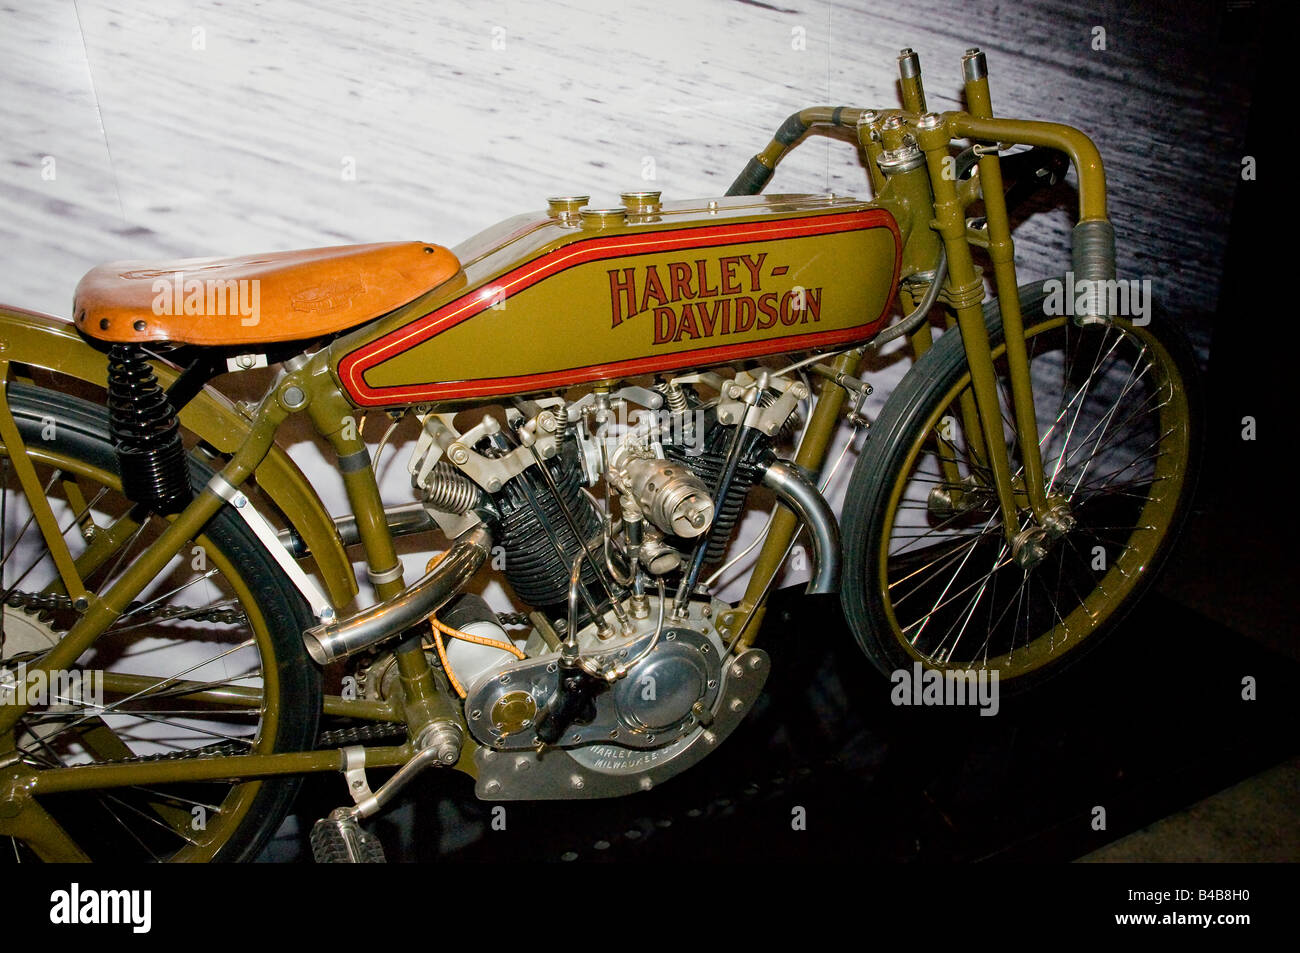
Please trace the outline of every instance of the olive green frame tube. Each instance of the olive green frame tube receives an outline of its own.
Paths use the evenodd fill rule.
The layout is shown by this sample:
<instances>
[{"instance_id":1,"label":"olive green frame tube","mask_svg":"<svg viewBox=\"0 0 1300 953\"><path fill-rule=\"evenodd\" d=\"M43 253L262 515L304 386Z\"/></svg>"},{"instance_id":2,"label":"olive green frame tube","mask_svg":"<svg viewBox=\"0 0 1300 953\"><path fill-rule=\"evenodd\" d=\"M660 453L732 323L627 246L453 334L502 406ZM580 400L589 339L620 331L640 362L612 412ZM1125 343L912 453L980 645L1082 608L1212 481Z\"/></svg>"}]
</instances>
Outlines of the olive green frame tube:
<instances>
[{"instance_id":1,"label":"olive green frame tube","mask_svg":"<svg viewBox=\"0 0 1300 953\"><path fill-rule=\"evenodd\" d=\"M174 699L178 702L227 706L234 705L249 708L260 708L263 703L263 694L261 689L243 686L197 687L197 683L181 680L168 682L172 687ZM378 721L401 722L402 715L398 708L390 702L359 698L345 699L338 695L323 695L322 714ZM163 678L108 671L103 673L103 687L106 695L130 695L144 692L165 681ZM184 691L188 685L196 685L193 691Z\"/></svg>"},{"instance_id":2,"label":"olive green frame tube","mask_svg":"<svg viewBox=\"0 0 1300 953\"><path fill-rule=\"evenodd\" d=\"M729 633L741 632L741 644L750 645L756 636L765 608L757 604L780 569L788 546L797 530L797 520L794 513L782 507L777 510L751 573L743 599L736 609L723 614L721 629ZM826 381L816 403L793 463L806 470L818 471L825 459L829 443L837 427L838 417L847 395L845 388ZM862 348L856 348L838 356L832 364L834 370L848 376L855 375L863 355Z\"/></svg>"},{"instance_id":3,"label":"olive green frame tube","mask_svg":"<svg viewBox=\"0 0 1300 953\"><path fill-rule=\"evenodd\" d=\"M33 771L23 788L31 796L80 790L205 780L249 780L300 773L342 771L344 766L338 748L315 751L282 753L120 764L93 764ZM408 745L392 747L367 747L366 764L367 768L398 767L410 759L415 751Z\"/></svg>"}]
</instances>

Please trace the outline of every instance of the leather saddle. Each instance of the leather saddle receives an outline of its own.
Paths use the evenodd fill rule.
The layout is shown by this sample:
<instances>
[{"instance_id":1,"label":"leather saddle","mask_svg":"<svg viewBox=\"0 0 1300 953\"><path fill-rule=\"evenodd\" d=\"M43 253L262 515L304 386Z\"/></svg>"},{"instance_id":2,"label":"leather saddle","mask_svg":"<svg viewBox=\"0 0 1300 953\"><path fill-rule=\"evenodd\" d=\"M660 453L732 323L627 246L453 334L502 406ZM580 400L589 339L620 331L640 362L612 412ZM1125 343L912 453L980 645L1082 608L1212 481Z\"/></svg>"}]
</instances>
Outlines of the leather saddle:
<instances>
[{"instance_id":1,"label":"leather saddle","mask_svg":"<svg viewBox=\"0 0 1300 953\"><path fill-rule=\"evenodd\" d=\"M392 311L425 294L458 273L461 266L453 253L440 246L413 241L319 248L225 258L111 262L95 267L80 280L73 299L75 325L89 337L112 343L166 342L213 346L247 346L312 339L356 327Z\"/></svg>"}]
</instances>

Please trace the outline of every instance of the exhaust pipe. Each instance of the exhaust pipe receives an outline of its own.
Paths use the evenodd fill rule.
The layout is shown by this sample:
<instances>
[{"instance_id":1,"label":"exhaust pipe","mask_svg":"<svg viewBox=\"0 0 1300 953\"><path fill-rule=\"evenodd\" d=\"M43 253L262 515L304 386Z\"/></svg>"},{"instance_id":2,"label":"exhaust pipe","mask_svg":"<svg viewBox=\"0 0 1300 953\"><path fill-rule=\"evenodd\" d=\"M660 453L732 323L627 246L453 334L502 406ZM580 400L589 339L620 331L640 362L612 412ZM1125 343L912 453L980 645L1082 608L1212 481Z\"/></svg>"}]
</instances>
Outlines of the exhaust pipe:
<instances>
[{"instance_id":1,"label":"exhaust pipe","mask_svg":"<svg viewBox=\"0 0 1300 953\"><path fill-rule=\"evenodd\" d=\"M799 520L807 526L813 543L813 576L806 591L812 595L838 592L840 571L840 537L837 519L832 509L820 492L792 463L778 460L767 466L763 476L763 483L774 491L780 501L792 510Z\"/></svg>"},{"instance_id":2,"label":"exhaust pipe","mask_svg":"<svg viewBox=\"0 0 1300 953\"><path fill-rule=\"evenodd\" d=\"M490 554L492 539L486 527L480 524L456 541L448 552L425 576L398 595L343 620L314 627L305 631L303 638L309 654L319 664L324 665L384 641L403 632L437 610L461 589L478 570Z\"/></svg>"}]
</instances>

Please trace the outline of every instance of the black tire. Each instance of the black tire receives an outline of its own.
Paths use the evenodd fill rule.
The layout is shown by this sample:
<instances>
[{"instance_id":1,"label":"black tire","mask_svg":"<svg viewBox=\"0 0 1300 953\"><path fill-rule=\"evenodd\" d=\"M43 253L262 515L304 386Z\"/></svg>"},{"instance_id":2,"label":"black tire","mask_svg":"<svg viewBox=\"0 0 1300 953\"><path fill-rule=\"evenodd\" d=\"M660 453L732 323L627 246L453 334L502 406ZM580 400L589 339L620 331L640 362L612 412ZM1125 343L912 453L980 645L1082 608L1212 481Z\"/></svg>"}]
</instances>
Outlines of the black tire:
<instances>
[{"instance_id":1,"label":"black tire","mask_svg":"<svg viewBox=\"0 0 1300 953\"><path fill-rule=\"evenodd\" d=\"M304 649L300 632L312 622L307 605L246 524L227 506L211 520L200 537L214 567L212 577L234 591L252 637L264 696L279 698L272 711L258 710L251 741L234 746L237 751L255 745L259 753L298 751L314 747L321 703L320 675ZM131 832L136 844L121 845L125 832L100 844L92 831L83 842L75 833L93 827L75 818L100 806L122 803L121 815L138 818L139 804L127 798L134 788L56 794L38 801L92 859L130 860L129 848L142 848L139 860L177 860L250 861L255 859L290 809L302 779L297 776L256 782L224 783L222 788L159 784L150 809L162 802L173 827L184 828L174 815L229 788L219 806L231 805L228 822L218 809L219 828L200 850L180 831L175 852L165 853L164 835L136 820L147 833ZM51 473L74 474L77 481L93 480L106 491L97 507L130 509L119 493L117 461L108 435L107 410L84 400L17 382L7 387L10 408L31 460ZM181 749L208 748L201 722L192 717L158 718L165 726L186 724L188 733L176 731ZM69 625L65 615L27 612L27 618L13 624L45 625L55 638ZM0 488L12 507L22 497L3 446L6 481ZM193 454L189 460L192 485L202 488L214 472ZM180 623L168 636L178 646L197 631ZM35 859L35 853L15 843L15 850L0 850L0 856ZM112 828L100 814L96 830ZM184 749L166 756L188 756ZM213 622L200 636L219 627Z\"/></svg>"},{"instance_id":2,"label":"black tire","mask_svg":"<svg viewBox=\"0 0 1300 953\"><path fill-rule=\"evenodd\" d=\"M1092 650L1148 589L1171 550L1190 507L1201 450L1202 414L1198 369L1184 336L1155 315L1140 329L1120 320L1113 328L1074 328L1069 319L1046 315L1043 284L1021 288L1021 305L1034 375L1045 468L1062 494L1079 469L1069 506L1078 526L1055 541L1040 562L1017 563L1004 536L996 504L969 487L981 481L978 448L940 428L961 422L958 394L969 379L960 332L943 333L892 393L862 448L848 491L844 518L845 562L842 594L846 616L860 648L886 675L920 662L928 669L997 669L1002 690L1011 695L1040 684ZM1112 363L1121 374L1126 353L1132 365L1106 422L1104 414L1073 450L1077 420L1091 403L1104 405ZM1012 418L1000 358L1003 333L996 301L984 313L997 360L1004 418ZM1062 348L1057 414L1039 392L1039 379L1053 374L1054 344ZM1016 586L1015 614L1009 623L1010 603L998 613L999 582L1004 579ZM968 490L969 510L963 512L946 498L954 486ZM1152 453L1140 452L1143 426L1158 434ZM1025 640L1017 658L1017 629L1023 608ZM1149 389L1150 412L1135 401ZM1056 472L1049 456L1060 439ZM1107 438L1110 426L1121 420L1119 435ZM1011 467L1015 473L1020 455L1013 445ZM1090 451L1086 441L1101 426ZM968 482L952 483L953 472Z\"/></svg>"}]
</instances>

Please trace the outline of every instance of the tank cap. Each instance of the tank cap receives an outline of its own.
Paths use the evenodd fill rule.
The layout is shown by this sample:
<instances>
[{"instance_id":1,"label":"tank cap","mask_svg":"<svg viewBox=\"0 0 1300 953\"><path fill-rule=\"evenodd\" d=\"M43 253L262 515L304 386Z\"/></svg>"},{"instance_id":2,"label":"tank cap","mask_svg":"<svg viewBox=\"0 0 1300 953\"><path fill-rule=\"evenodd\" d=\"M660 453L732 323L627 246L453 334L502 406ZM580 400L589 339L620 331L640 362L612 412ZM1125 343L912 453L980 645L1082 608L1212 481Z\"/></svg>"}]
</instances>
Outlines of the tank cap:
<instances>
[{"instance_id":1,"label":"tank cap","mask_svg":"<svg viewBox=\"0 0 1300 953\"><path fill-rule=\"evenodd\" d=\"M628 211L626 207L618 206L603 209L589 208L583 208L580 213L583 226L591 228L602 228L625 223Z\"/></svg>"},{"instance_id":2,"label":"tank cap","mask_svg":"<svg viewBox=\"0 0 1300 953\"><path fill-rule=\"evenodd\" d=\"M567 220L577 216L579 212L590 200L590 196L584 195L577 195L573 196L559 196L547 198L548 214L552 217Z\"/></svg>"},{"instance_id":3,"label":"tank cap","mask_svg":"<svg viewBox=\"0 0 1300 953\"><path fill-rule=\"evenodd\" d=\"M621 200L629 212L636 213L648 213L659 212L661 205L661 191L631 191L621 193Z\"/></svg>"}]
</instances>

